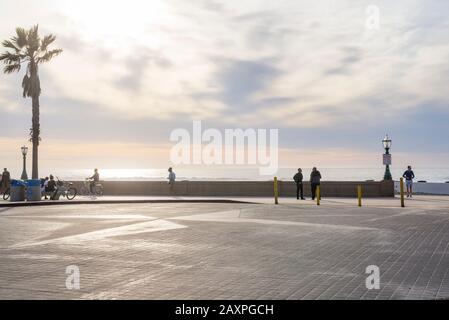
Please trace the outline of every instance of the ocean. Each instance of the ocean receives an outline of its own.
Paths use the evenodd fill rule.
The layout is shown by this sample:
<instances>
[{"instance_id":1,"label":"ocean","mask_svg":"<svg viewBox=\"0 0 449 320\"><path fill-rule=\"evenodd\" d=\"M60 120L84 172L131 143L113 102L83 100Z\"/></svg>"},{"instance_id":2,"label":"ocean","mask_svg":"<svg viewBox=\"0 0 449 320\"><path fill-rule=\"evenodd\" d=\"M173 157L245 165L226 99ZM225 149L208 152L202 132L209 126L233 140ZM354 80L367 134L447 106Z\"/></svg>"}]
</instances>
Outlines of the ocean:
<instances>
[{"instance_id":1,"label":"ocean","mask_svg":"<svg viewBox=\"0 0 449 320\"><path fill-rule=\"evenodd\" d=\"M177 180L221 180L225 181L242 180L253 180L258 181L271 180L274 176L264 176L259 174L258 168L232 167L173 167L177 176ZM383 179L384 169L382 166L377 168L318 168L321 173L323 181L360 181L373 180L378 181ZM165 180L167 176L167 169L99 169L101 180L112 181L124 180L129 181ZM431 168L417 167L412 169L415 171L416 181L438 182L445 182L449 181L449 168ZM93 174L93 169L54 170L50 172L40 169L40 175L45 176L52 174L64 180L81 180ZM291 180L293 176L297 171L297 168L280 168L276 175L281 180ZM391 168L391 172L394 180L399 180L405 169ZM312 168L303 168L303 173L306 181L307 180Z\"/></svg>"}]
</instances>

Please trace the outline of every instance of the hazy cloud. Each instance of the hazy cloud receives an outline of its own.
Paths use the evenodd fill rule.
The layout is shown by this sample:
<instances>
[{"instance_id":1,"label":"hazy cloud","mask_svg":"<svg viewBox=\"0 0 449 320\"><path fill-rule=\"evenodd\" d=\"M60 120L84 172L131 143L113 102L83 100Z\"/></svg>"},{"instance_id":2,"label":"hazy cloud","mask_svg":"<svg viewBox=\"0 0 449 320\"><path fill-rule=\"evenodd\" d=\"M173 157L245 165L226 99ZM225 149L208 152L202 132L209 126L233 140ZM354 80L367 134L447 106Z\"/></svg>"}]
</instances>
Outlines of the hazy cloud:
<instances>
[{"instance_id":1,"label":"hazy cloud","mask_svg":"<svg viewBox=\"0 0 449 320\"><path fill-rule=\"evenodd\" d=\"M380 28L374 31L365 29L366 8L372 1L327 0L309 1L286 0L269 2L260 0L242 1L161 1L108 1L107 9L104 1L5 0L0 3L0 39L10 38L18 25L28 27L38 21L43 31L56 33L56 45L65 49L62 55L41 68L43 122L51 128L43 126L43 132L62 134L72 138L82 135L105 139L109 136L116 139L164 141L172 128L189 125L191 119L199 119L217 127L241 124L246 127L275 127L281 129L281 144L295 148L298 136L306 138L311 144L356 146L360 148L369 148L358 140L356 131L366 133L367 139L374 139L388 131L394 133L404 146L411 146L410 140L422 141L422 136L430 138L426 130L432 130L431 119L436 116L434 131L445 138L448 132L439 120L448 118L449 38L448 1L376 1L380 14ZM0 107L4 121L15 121L16 127L9 123L2 126L0 133L5 136L16 136L30 125L29 101L21 98L20 80L23 75L13 76L0 74ZM431 145L447 151L447 144L432 139Z\"/></svg>"}]
</instances>

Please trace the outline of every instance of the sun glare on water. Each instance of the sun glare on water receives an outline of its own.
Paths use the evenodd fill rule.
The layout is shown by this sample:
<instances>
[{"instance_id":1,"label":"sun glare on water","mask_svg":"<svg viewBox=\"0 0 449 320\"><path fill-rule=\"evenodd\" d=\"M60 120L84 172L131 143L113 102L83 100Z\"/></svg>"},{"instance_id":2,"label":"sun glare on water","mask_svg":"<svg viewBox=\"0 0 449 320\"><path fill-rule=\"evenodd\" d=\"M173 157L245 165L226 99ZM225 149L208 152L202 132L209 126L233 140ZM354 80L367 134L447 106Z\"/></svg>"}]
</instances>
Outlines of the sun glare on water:
<instances>
[{"instance_id":1,"label":"sun glare on water","mask_svg":"<svg viewBox=\"0 0 449 320\"><path fill-rule=\"evenodd\" d=\"M130 180L139 179L147 179L156 178L161 175L161 170L151 169L105 169L101 170L101 177L107 180L116 179L120 180L125 179L132 179Z\"/></svg>"}]
</instances>

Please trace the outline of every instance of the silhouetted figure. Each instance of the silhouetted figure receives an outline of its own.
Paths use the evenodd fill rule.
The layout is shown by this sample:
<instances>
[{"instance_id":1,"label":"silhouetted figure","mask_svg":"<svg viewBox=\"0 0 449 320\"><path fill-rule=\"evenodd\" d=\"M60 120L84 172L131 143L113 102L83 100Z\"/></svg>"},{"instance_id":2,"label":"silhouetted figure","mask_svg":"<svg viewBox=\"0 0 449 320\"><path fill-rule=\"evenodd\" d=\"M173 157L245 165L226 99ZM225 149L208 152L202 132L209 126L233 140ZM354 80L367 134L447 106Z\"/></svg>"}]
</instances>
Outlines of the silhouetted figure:
<instances>
[{"instance_id":1,"label":"silhouetted figure","mask_svg":"<svg viewBox=\"0 0 449 320\"><path fill-rule=\"evenodd\" d=\"M312 196L312 200L314 200L316 196L316 192L317 188L320 184L321 176L320 172L318 171L316 167L313 167L310 177L311 188Z\"/></svg>"},{"instance_id":2,"label":"silhouetted figure","mask_svg":"<svg viewBox=\"0 0 449 320\"><path fill-rule=\"evenodd\" d=\"M89 179L91 180L90 185L90 189L91 193L94 193L94 189L95 185L99 182L100 178L99 174L98 169L94 169L94 174Z\"/></svg>"},{"instance_id":3,"label":"silhouetted figure","mask_svg":"<svg viewBox=\"0 0 449 320\"><path fill-rule=\"evenodd\" d=\"M49 177L45 177L44 179L41 179L41 193L44 194L44 199L47 200L47 194L45 192L48 185Z\"/></svg>"},{"instance_id":4,"label":"silhouetted figure","mask_svg":"<svg viewBox=\"0 0 449 320\"><path fill-rule=\"evenodd\" d=\"M50 177L45 188L45 192L48 193L50 193L50 200L53 200L55 195L56 195L57 189L57 185L53 175L50 175Z\"/></svg>"},{"instance_id":5,"label":"silhouetted figure","mask_svg":"<svg viewBox=\"0 0 449 320\"><path fill-rule=\"evenodd\" d=\"M303 195L303 178L302 169L300 168L298 168L298 172L294 175L293 180L295 181L296 185L296 195L298 200L299 200L300 196L302 200L306 200L305 199Z\"/></svg>"},{"instance_id":6,"label":"silhouetted figure","mask_svg":"<svg viewBox=\"0 0 449 320\"><path fill-rule=\"evenodd\" d=\"M0 189L2 192L8 190L6 189L10 188L10 184L11 180L9 170L8 172L7 168L4 168L4 170L2 174L1 181L1 187Z\"/></svg>"},{"instance_id":7,"label":"silhouetted figure","mask_svg":"<svg viewBox=\"0 0 449 320\"><path fill-rule=\"evenodd\" d=\"M170 192L174 191L173 190L176 178L176 174L173 171L172 167L168 168L169 175L167 176Z\"/></svg>"},{"instance_id":8,"label":"silhouetted figure","mask_svg":"<svg viewBox=\"0 0 449 320\"><path fill-rule=\"evenodd\" d=\"M412 197L412 192L413 180L415 177L413 170L412 172L412 167L409 165L406 171L404 172L403 177L404 178L406 179L407 197Z\"/></svg>"}]
</instances>

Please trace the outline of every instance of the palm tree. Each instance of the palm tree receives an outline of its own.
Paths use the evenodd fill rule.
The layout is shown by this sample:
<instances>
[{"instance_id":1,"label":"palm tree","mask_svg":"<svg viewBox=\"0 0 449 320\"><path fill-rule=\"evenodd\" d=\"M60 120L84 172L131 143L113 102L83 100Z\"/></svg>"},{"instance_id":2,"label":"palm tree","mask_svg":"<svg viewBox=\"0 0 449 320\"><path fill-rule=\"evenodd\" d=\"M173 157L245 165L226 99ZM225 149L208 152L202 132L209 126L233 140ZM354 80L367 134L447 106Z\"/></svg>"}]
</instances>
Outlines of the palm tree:
<instances>
[{"instance_id":1,"label":"palm tree","mask_svg":"<svg viewBox=\"0 0 449 320\"><path fill-rule=\"evenodd\" d=\"M32 179L38 179L38 148L40 140L40 123L39 118L40 114L39 107L39 98L41 91L39 76L38 71L38 66L42 63L48 62L54 57L61 53L62 49L57 49L49 50L49 46L55 41L56 37L51 34L45 36L41 39L38 33L38 25L34 25L31 29L16 28L16 35L9 40L2 41L2 45L11 51L7 51L0 55L0 60L5 64L4 73L8 74L21 71L22 64L26 63L26 72L22 82L23 94L23 98L31 97L32 101L32 126L30 130L30 140L33 144L32 155Z\"/></svg>"}]
</instances>

